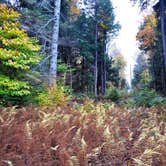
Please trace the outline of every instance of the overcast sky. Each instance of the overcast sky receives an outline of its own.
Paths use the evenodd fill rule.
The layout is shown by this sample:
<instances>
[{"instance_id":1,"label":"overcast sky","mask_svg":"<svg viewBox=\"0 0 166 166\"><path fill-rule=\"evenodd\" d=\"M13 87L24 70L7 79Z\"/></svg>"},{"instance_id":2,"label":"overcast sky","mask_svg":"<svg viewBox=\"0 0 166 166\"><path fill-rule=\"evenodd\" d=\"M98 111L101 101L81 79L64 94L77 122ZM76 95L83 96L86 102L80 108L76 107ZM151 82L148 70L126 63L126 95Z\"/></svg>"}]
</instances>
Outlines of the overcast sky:
<instances>
[{"instance_id":1,"label":"overcast sky","mask_svg":"<svg viewBox=\"0 0 166 166\"><path fill-rule=\"evenodd\" d=\"M138 46L136 40L136 35L139 29L139 27L145 15L150 14L152 11L152 7L156 2L157 4L158 0L151 0L151 5L149 5L147 10L142 13L139 8L138 5L133 6L130 1L131 0L111 0L115 9L116 20L120 22L121 28L119 35L115 41L116 43L117 48L119 48L121 52L124 56L126 60L127 64L126 71L126 77L129 83L130 83L131 78L130 77L130 65L133 72L133 70L136 58L139 52Z\"/></svg>"},{"instance_id":2,"label":"overcast sky","mask_svg":"<svg viewBox=\"0 0 166 166\"><path fill-rule=\"evenodd\" d=\"M138 31L139 26L142 19L142 13L141 15L138 6L132 6L132 4L128 1L130 0L112 0L113 5L115 9L115 13L117 21L119 21L121 28L119 35L116 40L116 44L117 48L121 50L121 52L124 56L126 60L127 64L126 71L126 77L128 81L129 83L130 81L130 65L133 69L134 65L136 56L138 52L138 47L136 43L136 35Z\"/></svg>"}]
</instances>

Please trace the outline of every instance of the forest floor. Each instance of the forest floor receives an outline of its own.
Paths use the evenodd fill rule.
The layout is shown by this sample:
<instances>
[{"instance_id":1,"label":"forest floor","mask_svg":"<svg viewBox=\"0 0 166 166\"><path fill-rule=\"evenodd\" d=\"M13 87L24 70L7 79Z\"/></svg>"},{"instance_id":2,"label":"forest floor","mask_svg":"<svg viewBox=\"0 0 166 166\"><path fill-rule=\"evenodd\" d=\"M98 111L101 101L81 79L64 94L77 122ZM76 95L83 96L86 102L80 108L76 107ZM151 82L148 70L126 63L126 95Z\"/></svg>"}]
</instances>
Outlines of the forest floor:
<instances>
[{"instance_id":1,"label":"forest floor","mask_svg":"<svg viewBox=\"0 0 166 166\"><path fill-rule=\"evenodd\" d=\"M20 108L0 108L0 166L166 166L166 130L165 126L166 118L166 107L161 106L148 108L143 107L130 109L127 110L119 107L113 106L112 104L99 102L95 103L89 100L82 103L75 102L70 105L53 107L54 106L44 107L39 107L33 108L32 106Z\"/></svg>"}]
</instances>

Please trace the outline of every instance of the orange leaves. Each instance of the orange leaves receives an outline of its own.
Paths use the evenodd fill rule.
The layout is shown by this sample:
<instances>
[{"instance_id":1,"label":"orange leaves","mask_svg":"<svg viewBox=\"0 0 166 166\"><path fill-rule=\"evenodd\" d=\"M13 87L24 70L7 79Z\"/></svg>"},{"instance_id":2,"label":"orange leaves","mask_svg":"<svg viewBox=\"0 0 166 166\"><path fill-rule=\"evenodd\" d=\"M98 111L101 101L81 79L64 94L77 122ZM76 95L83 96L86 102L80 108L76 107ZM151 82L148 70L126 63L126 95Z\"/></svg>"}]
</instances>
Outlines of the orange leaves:
<instances>
[{"instance_id":1,"label":"orange leaves","mask_svg":"<svg viewBox=\"0 0 166 166\"><path fill-rule=\"evenodd\" d=\"M154 44L156 34L155 29L157 22L157 21L154 14L150 15L149 15L146 17L145 18L143 27L138 31L140 32L138 32L136 37L138 41L139 41L142 48L145 49L149 47Z\"/></svg>"},{"instance_id":2,"label":"orange leaves","mask_svg":"<svg viewBox=\"0 0 166 166\"><path fill-rule=\"evenodd\" d=\"M76 15L79 16L80 14L80 9L79 9L75 6L71 6L70 11L72 15Z\"/></svg>"},{"instance_id":3,"label":"orange leaves","mask_svg":"<svg viewBox=\"0 0 166 166\"><path fill-rule=\"evenodd\" d=\"M142 48L146 48L150 46L152 44L153 44L155 37L155 32L154 28L149 25L147 25L143 28L145 29L140 30L137 34L137 41L138 39L141 43Z\"/></svg>"},{"instance_id":4,"label":"orange leaves","mask_svg":"<svg viewBox=\"0 0 166 166\"><path fill-rule=\"evenodd\" d=\"M80 10L77 6L77 4L78 0L70 0L70 11L71 15L79 16L80 14Z\"/></svg>"}]
</instances>

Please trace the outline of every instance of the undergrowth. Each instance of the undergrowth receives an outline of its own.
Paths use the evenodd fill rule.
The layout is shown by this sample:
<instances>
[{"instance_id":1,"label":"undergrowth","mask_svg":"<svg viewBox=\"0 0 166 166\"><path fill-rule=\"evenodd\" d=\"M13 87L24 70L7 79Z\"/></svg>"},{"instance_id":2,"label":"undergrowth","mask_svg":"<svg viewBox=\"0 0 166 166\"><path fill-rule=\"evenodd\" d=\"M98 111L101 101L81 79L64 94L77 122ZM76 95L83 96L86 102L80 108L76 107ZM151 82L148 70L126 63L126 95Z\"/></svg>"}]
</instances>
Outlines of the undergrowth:
<instances>
[{"instance_id":1,"label":"undergrowth","mask_svg":"<svg viewBox=\"0 0 166 166\"><path fill-rule=\"evenodd\" d=\"M125 165L130 166L166 166L166 154L165 129L166 108L164 107L141 108L130 110L126 110L112 106L114 105L99 103L95 103L91 100L87 100L80 104L74 102L69 104L68 106L50 107L36 107L38 108L26 107L18 109L13 107L0 109L0 133L1 137L0 142L0 165L4 166L8 165L13 166L20 166L24 165L31 166L96 166L102 165L119 166Z\"/></svg>"}]
</instances>

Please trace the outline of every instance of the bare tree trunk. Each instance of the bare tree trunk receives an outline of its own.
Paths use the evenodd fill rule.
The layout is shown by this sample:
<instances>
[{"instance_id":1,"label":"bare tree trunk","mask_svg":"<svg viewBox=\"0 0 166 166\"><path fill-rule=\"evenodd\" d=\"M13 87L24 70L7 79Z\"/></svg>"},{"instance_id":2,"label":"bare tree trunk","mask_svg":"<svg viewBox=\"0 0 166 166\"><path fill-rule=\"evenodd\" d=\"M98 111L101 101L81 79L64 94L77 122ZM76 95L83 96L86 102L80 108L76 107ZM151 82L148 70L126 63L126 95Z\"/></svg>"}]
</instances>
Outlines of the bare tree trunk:
<instances>
[{"instance_id":1,"label":"bare tree trunk","mask_svg":"<svg viewBox=\"0 0 166 166\"><path fill-rule=\"evenodd\" d=\"M160 0L160 9L161 25L162 40L163 52L163 63L164 61L163 66L163 74L164 72L163 77L163 81L164 79L163 84L163 90L165 97L166 95L166 77L165 79L166 75L166 38L165 34L166 36L165 29L165 7L164 0Z\"/></svg>"},{"instance_id":2,"label":"bare tree trunk","mask_svg":"<svg viewBox=\"0 0 166 166\"><path fill-rule=\"evenodd\" d=\"M101 89L102 95L105 95L106 91L106 68L105 55L104 56L104 57L101 63Z\"/></svg>"},{"instance_id":3,"label":"bare tree trunk","mask_svg":"<svg viewBox=\"0 0 166 166\"><path fill-rule=\"evenodd\" d=\"M95 30L95 58L94 73L94 91L96 97L98 94L97 88L98 82L98 29L97 14L97 7L95 3L95 17L96 21ZM96 1L95 2L96 4Z\"/></svg>"},{"instance_id":4,"label":"bare tree trunk","mask_svg":"<svg viewBox=\"0 0 166 166\"><path fill-rule=\"evenodd\" d=\"M154 79L153 83L153 87L156 91L157 89L156 82L156 78L155 67L154 56L153 54L152 61L152 67L153 79Z\"/></svg>"},{"instance_id":5,"label":"bare tree trunk","mask_svg":"<svg viewBox=\"0 0 166 166\"><path fill-rule=\"evenodd\" d=\"M101 68L101 92L103 96L104 94L104 69L103 62L103 58L102 56L100 68Z\"/></svg>"},{"instance_id":6,"label":"bare tree trunk","mask_svg":"<svg viewBox=\"0 0 166 166\"><path fill-rule=\"evenodd\" d=\"M103 90L103 95L107 94L106 93L106 57L104 55L103 68L103 81L104 79L103 83L104 81Z\"/></svg>"},{"instance_id":7,"label":"bare tree trunk","mask_svg":"<svg viewBox=\"0 0 166 166\"><path fill-rule=\"evenodd\" d=\"M59 28L60 12L61 0L54 0L54 23L53 27L52 40L51 53L50 58L51 56L50 63L49 80L50 85L52 85L56 84L57 70L57 64L58 48L58 42L59 32Z\"/></svg>"},{"instance_id":8,"label":"bare tree trunk","mask_svg":"<svg viewBox=\"0 0 166 166\"><path fill-rule=\"evenodd\" d=\"M103 83L104 81L103 90L103 95L107 94L106 93L106 78L107 80L106 75L106 47L107 37L107 33L108 32L104 31L105 40L103 41L104 53L103 66L103 81L104 79Z\"/></svg>"},{"instance_id":9,"label":"bare tree trunk","mask_svg":"<svg viewBox=\"0 0 166 166\"><path fill-rule=\"evenodd\" d=\"M95 96L97 96L98 92L97 91L98 77L98 52L96 47L95 50L95 60L94 73L94 88ZM96 44L95 44L96 46L98 45ZM95 38L97 38L96 36Z\"/></svg>"}]
</instances>

